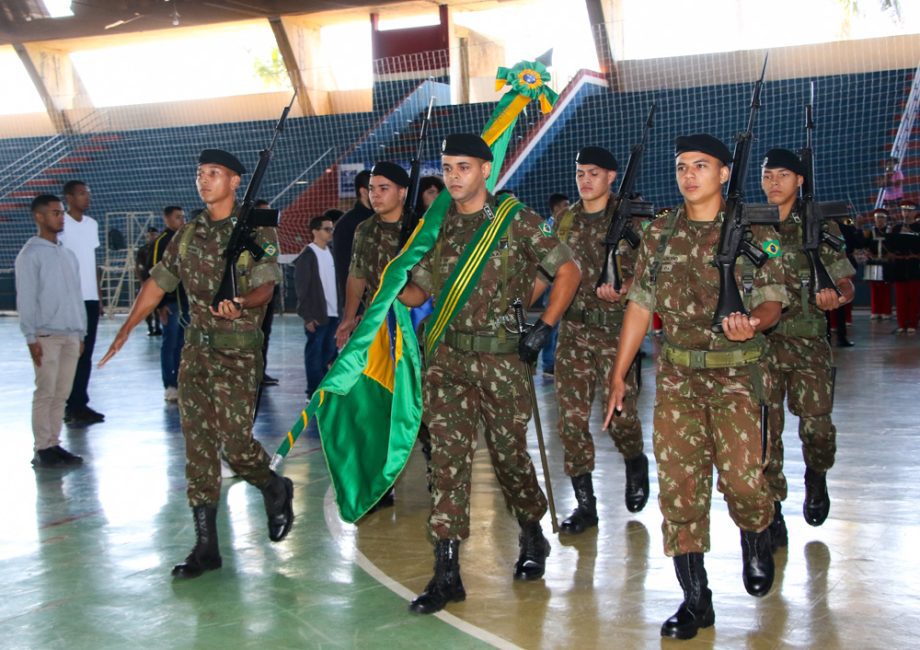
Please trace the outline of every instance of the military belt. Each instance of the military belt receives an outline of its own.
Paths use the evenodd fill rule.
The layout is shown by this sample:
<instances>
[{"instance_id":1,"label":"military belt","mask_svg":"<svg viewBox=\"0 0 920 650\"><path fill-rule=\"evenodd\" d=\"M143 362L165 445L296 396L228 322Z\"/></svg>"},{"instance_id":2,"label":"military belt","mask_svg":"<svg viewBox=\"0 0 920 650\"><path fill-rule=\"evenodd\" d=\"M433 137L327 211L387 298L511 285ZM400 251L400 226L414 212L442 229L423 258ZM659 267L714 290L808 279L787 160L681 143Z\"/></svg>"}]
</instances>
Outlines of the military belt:
<instances>
[{"instance_id":1,"label":"military belt","mask_svg":"<svg viewBox=\"0 0 920 650\"><path fill-rule=\"evenodd\" d=\"M471 334L456 332L450 329L444 336L444 340L449 346L458 351L497 354L512 354L517 352L518 346L518 338L516 334L509 337L500 337L488 334Z\"/></svg>"},{"instance_id":2,"label":"military belt","mask_svg":"<svg viewBox=\"0 0 920 650\"><path fill-rule=\"evenodd\" d=\"M790 337L813 338L820 338L826 335L826 320L793 320L782 320L777 324L772 333L776 333L781 335Z\"/></svg>"},{"instance_id":3,"label":"military belt","mask_svg":"<svg viewBox=\"0 0 920 650\"><path fill-rule=\"evenodd\" d=\"M762 357L764 349L761 344L732 350L716 351L697 350L681 348L665 342L662 351L663 357L672 364L694 369L727 368L745 366L757 361Z\"/></svg>"},{"instance_id":4,"label":"military belt","mask_svg":"<svg viewBox=\"0 0 920 650\"><path fill-rule=\"evenodd\" d=\"M247 332L216 332L190 328L185 330L185 342L190 345L220 349L262 349L262 332L258 330Z\"/></svg>"},{"instance_id":5,"label":"military belt","mask_svg":"<svg viewBox=\"0 0 920 650\"><path fill-rule=\"evenodd\" d=\"M617 325L621 325L623 320L623 310L590 310L571 308L563 314L563 320L580 323L596 327L603 327Z\"/></svg>"}]
</instances>

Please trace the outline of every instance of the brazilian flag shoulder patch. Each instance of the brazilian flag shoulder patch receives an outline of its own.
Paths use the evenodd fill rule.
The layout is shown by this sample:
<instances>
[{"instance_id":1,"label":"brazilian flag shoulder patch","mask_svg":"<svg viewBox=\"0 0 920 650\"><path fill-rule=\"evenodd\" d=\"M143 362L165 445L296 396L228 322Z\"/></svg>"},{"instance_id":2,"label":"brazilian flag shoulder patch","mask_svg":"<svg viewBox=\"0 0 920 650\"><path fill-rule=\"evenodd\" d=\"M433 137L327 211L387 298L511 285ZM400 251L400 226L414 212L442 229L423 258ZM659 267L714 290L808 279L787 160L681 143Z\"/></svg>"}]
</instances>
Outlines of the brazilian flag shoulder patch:
<instances>
[{"instance_id":1,"label":"brazilian flag shoulder patch","mask_svg":"<svg viewBox=\"0 0 920 650\"><path fill-rule=\"evenodd\" d=\"M782 252L779 241L775 239L771 239L763 242L762 247L763 251L767 254L769 258L775 258L781 256Z\"/></svg>"},{"instance_id":2,"label":"brazilian flag shoulder patch","mask_svg":"<svg viewBox=\"0 0 920 650\"><path fill-rule=\"evenodd\" d=\"M276 245L272 242L269 241L264 243L262 248L265 254L270 257L274 257L278 254L278 250Z\"/></svg>"},{"instance_id":3,"label":"brazilian flag shoulder patch","mask_svg":"<svg viewBox=\"0 0 920 650\"><path fill-rule=\"evenodd\" d=\"M546 237L550 237L553 235L553 231L552 224L548 221L544 221L539 227L540 232Z\"/></svg>"}]
</instances>

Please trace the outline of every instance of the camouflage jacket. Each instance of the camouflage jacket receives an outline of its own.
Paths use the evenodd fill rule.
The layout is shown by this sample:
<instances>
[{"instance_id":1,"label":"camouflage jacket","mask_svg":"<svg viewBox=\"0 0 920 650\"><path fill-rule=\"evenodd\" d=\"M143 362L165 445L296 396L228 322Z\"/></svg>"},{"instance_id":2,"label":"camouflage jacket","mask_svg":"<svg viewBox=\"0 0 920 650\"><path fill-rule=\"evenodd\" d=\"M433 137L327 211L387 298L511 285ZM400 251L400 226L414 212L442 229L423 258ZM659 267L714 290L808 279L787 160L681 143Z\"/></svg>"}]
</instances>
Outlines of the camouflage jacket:
<instances>
[{"instance_id":1,"label":"camouflage jacket","mask_svg":"<svg viewBox=\"0 0 920 650\"><path fill-rule=\"evenodd\" d=\"M151 270L150 274L160 288L167 292L174 291L180 282L189 299L190 327L212 332L247 332L260 330L266 307L243 310L241 317L233 321L214 317L209 310L210 304L219 287L225 267L223 255L235 222L239 206L235 205L230 218L211 222L208 209L204 210L181 228L172 239L161 259ZM278 283L282 279L277 260L279 251L275 228L257 228L256 241L265 253L260 261L253 260L247 265L245 282L250 290L269 282ZM188 241L186 250L180 255L182 240ZM188 238L187 229L192 229L195 233Z\"/></svg>"},{"instance_id":2,"label":"camouflage jacket","mask_svg":"<svg viewBox=\"0 0 920 650\"><path fill-rule=\"evenodd\" d=\"M660 256L657 250L670 213L655 219L646 231L635 268L635 280L628 294L629 299L651 312L656 311L662 316L665 337L668 342L683 348L702 350L722 350L734 348L738 345L710 329L711 320L716 308L719 292L719 274L712 262L717 251L723 218L722 212L711 222L694 222L687 219L681 205L674 230ZM742 267L753 273L753 287L749 302L750 310L766 301L777 301L785 305L789 302L782 280L782 268L779 260L771 259L759 270L746 261L736 265L736 279L742 287ZM766 248L776 236L775 231L766 227L753 226L754 242ZM649 268L656 258L660 263L656 284L651 282Z\"/></svg>"},{"instance_id":3,"label":"camouflage jacket","mask_svg":"<svg viewBox=\"0 0 920 650\"><path fill-rule=\"evenodd\" d=\"M573 258L573 253L566 244L560 243L542 217L525 206L515 217L488 260L478 283L466 302L449 327L459 332L474 334L490 334L506 324L514 324L514 318L509 308L515 298L520 298L526 306L530 298L537 273L541 273L547 281L551 281L560 266ZM433 296L435 300L455 267L464 249L483 222L483 211L470 214L458 214L455 203L451 202L435 245L412 271L412 281ZM494 212L495 199L490 195L488 201ZM507 258L507 267L502 263Z\"/></svg>"},{"instance_id":4,"label":"camouflage jacket","mask_svg":"<svg viewBox=\"0 0 920 650\"><path fill-rule=\"evenodd\" d=\"M375 294L379 286L380 278L385 267L396 254L399 241L402 219L392 223L384 222L376 212L371 217L360 223L356 230L353 242L352 255L348 272L349 276L365 280L368 300Z\"/></svg>"},{"instance_id":5,"label":"camouflage jacket","mask_svg":"<svg viewBox=\"0 0 920 650\"><path fill-rule=\"evenodd\" d=\"M604 210L596 213L586 213L580 199L571 206L557 219L557 229L570 220L571 225L565 228L567 232L557 231L562 242L568 245L573 252L582 274L581 281L570 308L579 310L592 311L606 310L615 311L625 311L626 301L610 302L599 299L595 292L595 287L605 261L606 248L604 242L609 223ZM636 259L636 250L632 249L624 240L619 243L621 279L624 283L632 277ZM611 194L608 201L615 201L615 196ZM641 236L642 231L636 227L635 232ZM567 213L572 212L571 218Z\"/></svg>"},{"instance_id":6,"label":"camouflage jacket","mask_svg":"<svg viewBox=\"0 0 920 650\"><path fill-rule=\"evenodd\" d=\"M816 307L814 299L814 289L809 284L807 305L803 305L801 287L801 274L805 274L811 283L809 263L803 251L802 225L800 215L795 210L777 228L781 250L781 262L784 276L783 280L789 300L788 306L783 313L783 321L804 317L823 319L823 312ZM844 250L837 252L822 244L820 256L823 264L834 282L855 274L855 270L847 258ZM840 236L840 230L836 223L831 221L827 224L830 234Z\"/></svg>"}]
</instances>

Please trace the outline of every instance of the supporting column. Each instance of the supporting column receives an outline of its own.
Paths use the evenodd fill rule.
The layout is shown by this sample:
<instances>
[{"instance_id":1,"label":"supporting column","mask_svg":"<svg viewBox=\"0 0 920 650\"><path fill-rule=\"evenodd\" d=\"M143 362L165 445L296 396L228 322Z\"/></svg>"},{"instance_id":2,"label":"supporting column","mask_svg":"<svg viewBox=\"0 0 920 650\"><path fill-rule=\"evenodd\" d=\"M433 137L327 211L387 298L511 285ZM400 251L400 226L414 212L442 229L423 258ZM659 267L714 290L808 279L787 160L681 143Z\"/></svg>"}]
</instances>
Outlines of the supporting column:
<instances>
[{"instance_id":1,"label":"supporting column","mask_svg":"<svg viewBox=\"0 0 920 650\"><path fill-rule=\"evenodd\" d=\"M30 52L24 44L16 43L13 47L39 94L45 106L50 119L56 131L60 134L71 134L73 130L70 122L58 102L67 96L61 92L67 85L65 77L70 77L71 84L75 74L67 58L66 65L43 65L41 58L36 64L37 52ZM60 53L60 57L54 57L59 63L66 58L66 54ZM59 73L54 75L52 71Z\"/></svg>"},{"instance_id":2,"label":"supporting column","mask_svg":"<svg viewBox=\"0 0 920 650\"><path fill-rule=\"evenodd\" d=\"M605 75L611 90L616 92L619 88L608 28L608 23L605 13L602 0L585 0L586 7L601 73Z\"/></svg>"},{"instance_id":3,"label":"supporting column","mask_svg":"<svg viewBox=\"0 0 920 650\"><path fill-rule=\"evenodd\" d=\"M303 116L312 116L316 114L311 99L310 94L304 82L300 63L288 35L283 19L277 16L273 16L268 19L281 55L292 85L297 93L297 101Z\"/></svg>"}]
</instances>

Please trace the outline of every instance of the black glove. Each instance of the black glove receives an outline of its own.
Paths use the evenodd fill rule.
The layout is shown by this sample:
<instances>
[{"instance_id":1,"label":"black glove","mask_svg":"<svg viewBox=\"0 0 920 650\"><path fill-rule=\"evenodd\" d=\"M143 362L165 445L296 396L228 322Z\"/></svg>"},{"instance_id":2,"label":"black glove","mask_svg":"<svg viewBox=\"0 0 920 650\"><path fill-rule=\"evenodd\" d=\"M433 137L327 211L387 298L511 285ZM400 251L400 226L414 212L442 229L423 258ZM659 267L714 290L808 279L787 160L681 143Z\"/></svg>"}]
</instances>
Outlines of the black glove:
<instances>
[{"instance_id":1,"label":"black glove","mask_svg":"<svg viewBox=\"0 0 920 650\"><path fill-rule=\"evenodd\" d=\"M527 334L521 337L518 348L519 358L527 364L535 363L543 347L545 347L551 336L553 328L541 319L538 319Z\"/></svg>"}]
</instances>

